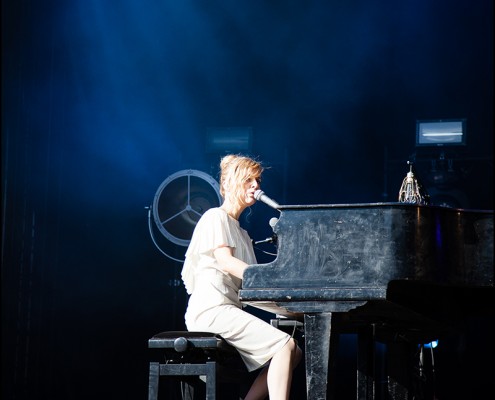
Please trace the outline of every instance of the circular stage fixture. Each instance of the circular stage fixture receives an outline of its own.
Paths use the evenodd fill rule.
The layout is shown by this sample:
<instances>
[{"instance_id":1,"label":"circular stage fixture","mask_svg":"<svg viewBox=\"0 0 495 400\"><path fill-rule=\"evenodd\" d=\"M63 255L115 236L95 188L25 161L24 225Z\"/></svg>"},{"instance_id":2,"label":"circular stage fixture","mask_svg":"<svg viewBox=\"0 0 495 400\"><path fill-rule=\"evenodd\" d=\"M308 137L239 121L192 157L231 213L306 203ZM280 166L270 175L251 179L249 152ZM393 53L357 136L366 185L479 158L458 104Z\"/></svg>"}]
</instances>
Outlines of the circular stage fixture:
<instances>
[{"instance_id":1,"label":"circular stage fixture","mask_svg":"<svg viewBox=\"0 0 495 400\"><path fill-rule=\"evenodd\" d=\"M218 182L206 173L196 170L189 169L176 172L165 179L159 187L155 195L152 207L154 221L161 233L170 241L177 245L184 246L188 246L194 229L198 221L205 211L210 208L220 206L221 202L221 197Z\"/></svg>"}]
</instances>

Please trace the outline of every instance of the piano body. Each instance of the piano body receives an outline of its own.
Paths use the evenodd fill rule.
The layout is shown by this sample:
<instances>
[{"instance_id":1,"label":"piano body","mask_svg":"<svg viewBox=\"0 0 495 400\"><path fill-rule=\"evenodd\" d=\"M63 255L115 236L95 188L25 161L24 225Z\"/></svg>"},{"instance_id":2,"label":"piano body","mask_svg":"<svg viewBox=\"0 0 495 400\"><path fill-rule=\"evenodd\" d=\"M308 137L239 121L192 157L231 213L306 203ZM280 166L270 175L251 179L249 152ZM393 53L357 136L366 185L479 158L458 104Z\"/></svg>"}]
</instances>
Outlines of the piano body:
<instances>
[{"instance_id":1,"label":"piano body","mask_svg":"<svg viewBox=\"0 0 495 400\"><path fill-rule=\"evenodd\" d=\"M493 211L467 210L403 203L373 203L342 205L304 205L280 206L280 216L273 229L278 239L277 257L271 263L251 265L245 271L242 288L239 294L242 302L267 311L304 322L306 379L307 400L332 398L331 381L327 389L328 366L334 363L334 341L339 332L358 332L358 344L357 399L374 399L371 341L376 339L386 341L390 338L405 337L416 343L429 343L465 313L472 311L494 313L492 304L494 281L493 246Z\"/></svg>"}]
</instances>

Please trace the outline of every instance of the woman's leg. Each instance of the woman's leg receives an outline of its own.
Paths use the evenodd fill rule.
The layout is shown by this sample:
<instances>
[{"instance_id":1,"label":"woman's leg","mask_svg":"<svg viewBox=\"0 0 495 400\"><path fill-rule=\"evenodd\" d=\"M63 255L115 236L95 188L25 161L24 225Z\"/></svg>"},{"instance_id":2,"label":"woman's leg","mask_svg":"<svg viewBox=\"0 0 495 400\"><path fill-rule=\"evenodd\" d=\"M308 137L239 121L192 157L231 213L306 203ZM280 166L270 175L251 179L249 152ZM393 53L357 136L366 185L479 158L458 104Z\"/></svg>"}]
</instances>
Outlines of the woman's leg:
<instances>
[{"instance_id":1,"label":"woman's leg","mask_svg":"<svg viewBox=\"0 0 495 400\"><path fill-rule=\"evenodd\" d=\"M271 361L268 369L267 380L268 389L271 400L289 400L290 389L292 380L292 372L300 359L300 351L294 339L291 338L281 350L275 354Z\"/></svg>"},{"instance_id":2,"label":"woman's leg","mask_svg":"<svg viewBox=\"0 0 495 400\"><path fill-rule=\"evenodd\" d=\"M268 395L267 376L268 367L265 367L258 375L252 384L249 391L244 399L245 400L261 400L266 399Z\"/></svg>"},{"instance_id":3,"label":"woman's leg","mask_svg":"<svg viewBox=\"0 0 495 400\"><path fill-rule=\"evenodd\" d=\"M270 362L269 366L260 373L253 383L245 399L246 400L264 400L270 393L270 400L288 400L289 396L292 379L292 371L299 363L302 356L302 351L297 345L294 339L291 338L283 348L276 353Z\"/></svg>"}]
</instances>

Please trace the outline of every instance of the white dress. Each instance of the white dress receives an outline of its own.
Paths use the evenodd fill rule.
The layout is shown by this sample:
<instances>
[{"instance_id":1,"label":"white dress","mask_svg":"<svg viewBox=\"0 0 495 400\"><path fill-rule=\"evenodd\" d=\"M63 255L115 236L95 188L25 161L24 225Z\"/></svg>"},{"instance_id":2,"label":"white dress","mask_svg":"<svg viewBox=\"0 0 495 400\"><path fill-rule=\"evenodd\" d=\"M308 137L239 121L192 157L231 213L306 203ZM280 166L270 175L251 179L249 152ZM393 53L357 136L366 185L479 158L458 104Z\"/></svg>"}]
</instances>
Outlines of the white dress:
<instances>
[{"instance_id":1,"label":"white dress","mask_svg":"<svg viewBox=\"0 0 495 400\"><path fill-rule=\"evenodd\" d=\"M205 212L197 224L187 251L182 273L182 278L187 291L190 296L185 316L186 327L190 331L199 331L216 333L220 335L229 343L237 348L249 371L255 370L265 365L289 340L290 336L259 318L242 310L242 305L237 295L243 281L225 272L221 271L213 255L213 251L220 246L228 246L234 248L234 256L249 264L255 264L256 260L251 240L247 232L240 226L239 221L231 217L222 208L211 208Z\"/></svg>"}]
</instances>

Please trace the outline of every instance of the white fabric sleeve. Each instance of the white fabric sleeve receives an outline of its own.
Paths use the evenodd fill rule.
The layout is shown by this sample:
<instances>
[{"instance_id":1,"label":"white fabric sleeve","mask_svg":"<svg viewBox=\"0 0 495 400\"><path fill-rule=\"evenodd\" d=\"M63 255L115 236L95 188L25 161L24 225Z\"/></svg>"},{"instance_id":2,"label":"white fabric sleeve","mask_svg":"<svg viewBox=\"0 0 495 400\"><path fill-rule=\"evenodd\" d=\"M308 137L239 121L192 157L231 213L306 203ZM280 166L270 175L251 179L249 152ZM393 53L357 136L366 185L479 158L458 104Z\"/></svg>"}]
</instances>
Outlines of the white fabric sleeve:
<instances>
[{"instance_id":1,"label":"white fabric sleeve","mask_svg":"<svg viewBox=\"0 0 495 400\"><path fill-rule=\"evenodd\" d=\"M212 208L205 212L198 222L195 228L187 251L185 260L181 275L185 285L187 293L191 294L194 289L194 276L197 270L211 265L216 262L212 251L221 246L236 247L233 232L231 231L227 213L219 208Z\"/></svg>"}]
</instances>

